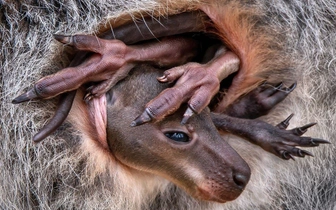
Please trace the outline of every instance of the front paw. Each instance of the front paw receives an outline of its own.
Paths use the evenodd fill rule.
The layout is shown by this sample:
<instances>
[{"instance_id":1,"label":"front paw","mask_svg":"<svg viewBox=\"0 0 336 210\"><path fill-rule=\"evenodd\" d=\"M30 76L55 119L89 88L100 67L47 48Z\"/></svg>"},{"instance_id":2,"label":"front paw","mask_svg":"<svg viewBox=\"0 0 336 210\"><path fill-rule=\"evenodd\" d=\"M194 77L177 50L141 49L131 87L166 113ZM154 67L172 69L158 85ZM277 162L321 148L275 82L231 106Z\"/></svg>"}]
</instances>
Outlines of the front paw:
<instances>
[{"instance_id":1,"label":"front paw","mask_svg":"<svg viewBox=\"0 0 336 210\"><path fill-rule=\"evenodd\" d=\"M175 67L165 71L163 76L158 78L159 82L170 83L175 82L174 86L166 89L160 93L161 94L148 103L144 112L133 121L132 126L136 126L154 120L161 120L166 116L176 111L182 104L187 102L188 108L184 114L181 123L185 125L190 117L201 112L204 108L208 106L212 98L218 91L220 87L220 81L239 69L239 64L240 62L237 56L232 52L223 50L221 47L217 52L218 52L212 60L205 64L190 62L180 66Z\"/></svg>"},{"instance_id":2,"label":"front paw","mask_svg":"<svg viewBox=\"0 0 336 210\"><path fill-rule=\"evenodd\" d=\"M106 40L98 38L94 36L86 35L75 35L71 36L55 35L55 39L64 44L71 46L80 51L85 51L93 53L88 58L83 60L79 65L65 68L54 74L46 76L36 82L33 88L11 101L16 104L38 98L41 99L45 99L52 98L63 93L78 89L79 87L88 82L98 82L106 80L112 77L117 70L129 63L125 58L130 50L124 43L118 40Z\"/></svg>"}]
</instances>

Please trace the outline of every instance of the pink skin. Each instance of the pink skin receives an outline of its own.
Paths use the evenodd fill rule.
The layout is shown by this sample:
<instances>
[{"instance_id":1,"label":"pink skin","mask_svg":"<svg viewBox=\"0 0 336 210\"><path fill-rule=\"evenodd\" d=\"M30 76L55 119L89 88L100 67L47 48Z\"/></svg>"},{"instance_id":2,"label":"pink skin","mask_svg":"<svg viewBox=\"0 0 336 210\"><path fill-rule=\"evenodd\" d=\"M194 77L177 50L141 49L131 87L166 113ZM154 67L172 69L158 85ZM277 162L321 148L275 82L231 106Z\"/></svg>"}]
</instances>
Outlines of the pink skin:
<instances>
[{"instance_id":1,"label":"pink skin","mask_svg":"<svg viewBox=\"0 0 336 210\"><path fill-rule=\"evenodd\" d=\"M239 60L237 56L223 47L221 47L216 53L213 59L206 64L194 63L190 63L167 70L162 77L157 79L161 82L168 82L170 83L176 81L174 87L166 89L146 105L146 110L137 118L132 122L132 126L140 125L153 119L160 120L170 113L172 113L179 108L182 103L188 102L188 108L183 116L182 124L185 124L192 115L196 113L200 113L209 103L212 98L218 91L220 82L225 78L239 69Z\"/></svg>"},{"instance_id":2,"label":"pink skin","mask_svg":"<svg viewBox=\"0 0 336 210\"><path fill-rule=\"evenodd\" d=\"M59 35L55 35L56 39L77 49L86 51L79 51L75 57L69 68L65 68L58 73L44 78L37 82L34 88L14 99L12 103L16 104L36 98L50 98L63 93L57 109L54 116L34 138L34 141L39 141L48 136L60 126L66 118L71 108L72 101L74 100L76 89L84 83L98 80L99 84L89 87L85 98L86 102L94 97L99 97L127 74L134 64L125 61L123 57L119 55L119 66L123 63L128 63L118 69L118 64L114 63L112 70L108 69L110 72L106 74L106 69L96 69L91 65L96 61L102 61L100 67L107 67L108 62L100 59L104 57L104 53L112 52L113 51L117 53L111 59L118 57L118 49L122 51L123 48L131 49L133 47L127 47L119 41L109 41L105 39L118 39L127 44L132 44L148 40L180 34L194 32L204 32L208 29L206 25L208 18L205 14L199 11L194 11L173 15L168 18L163 19L159 22L149 17L144 19L136 24L137 30L134 30L135 26L133 22L121 26L115 29L113 34L108 30L100 35L101 39L94 37L78 35L80 36L68 37ZM167 58L171 55L176 55L175 60L171 60L168 66L176 66L186 63L186 61L181 62L179 55L184 57L183 50L179 52L180 48L171 42L171 46L156 44L159 47L150 48L147 54L150 62L159 62L155 57ZM142 55L146 56L146 54L142 54L142 50L149 45L141 45L137 50L141 54L137 59L141 62L146 61L146 58L141 58ZM197 51L190 49L186 42L182 48L187 49L187 54L193 54ZM109 42L112 49L106 51L104 45ZM165 46L163 50L160 51L161 46ZM93 75L91 74L99 72L99 74ZM149 56L152 52L153 57ZM169 113L163 113L164 116ZM114 42L115 46L111 46ZM75 78L71 79L72 75Z\"/></svg>"},{"instance_id":3,"label":"pink skin","mask_svg":"<svg viewBox=\"0 0 336 210\"><path fill-rule=\"evenodd\" d=\"M186 124L191 116L202 111L218 91L220 82L225 78L239 69L240 62L237 56L223 47L209 46L203 56L205 64L190 62L198 53L200 42L194 39L183 36L176 36L161 38L159 42L155 41L137 45L127 46L123 41L106 39L119 38L129 44L150 39L153 34L142 37L143 33L138 34L134 33L129 36L123 37L126 32L132 31L133 27L126 25L115 31L116 37L112 37L108 34L103 35L105 39L84 35L67 36L55 35L56 40L80 50L70 67L64 69L55 74L44 77L34 85L34 88L14 99L12 103L18 103L37 98L50 98L65 92L72 91L61 97L60 105L54 116L48 124L34 137L34 141L40 141L54 131L65 119L70 109L75 94L74 90L87 83L96 83L88 87L84 98L87 102L94 98L98 98L105 93L128 74L131 69L140 63L145 62L161 67L169 68L174 67L164 72L163 76L158 78L159 82L168 83L176 82L174 87L166 89L145 106L145 111L134 120L130 125L135 126L154 120L158 121L173 113L184 103L188 103L188 107L183 116L181 124ZM295 148L295 144L284 147L269 139L267 132L276 133L283 142L290 141L287 137L293 135L300 136L300 130L306 130L311 124L289 131L280 131L284 124L274 127L264 123L245 121L241 122L231 117L253 119L266 114L278 103L283 100L295 87L295 83L289 88L282 88L281 85L269 88L260 87L231 104L224 112L226 117L214 118L213 121L218 124L218 128L239 135L261 146L266 150L275 154L279 154L279 148L283 150L280 156L286 159L292 155L302 156L302 151ZM206 31L202 17L195 13L186 13L170 17L171 22L168 21L166 27L160 28L160 24L153 32L159 37L191 31ZM265 136L257 140L252 130L244 129L242 123L248 127L257 123L260 129L265 129ZM328 142L324 140L312 139L304 139L311 142L312 146ZM179 25L179 30L172 32L173 26L180 22L181 18L189 23L187 24ZM147 28L148 24L140 24L140 28Z\"/></svg>"},{"instance_id":4,"label":"pink skin","mask_svg":"<svg viewBox=\"0 0 336 210\"><path fill-rule=\"evenodd\" d=\"M79 50L94 52L91 56L78 66L66 68L55 74L46 77L37 82L33 89L15 99L16 103L35 98L50 98L64 92L74 90L88 82L99 82L89 87L85 99L88 101L94 97L98 97L105 93L119 81L126 76L130 70L140 62L152 63L158 66L178 66L165 71L162 77L157 78L160 82L169 83L176 81L175 86L166 89L147 104L143 113L132 122L131 126L141 125L154 119L158 121L162 119L167 115L175 112L182 103L188 102L187 111L183 114L182 124L186 124L190 117L195 113L200 113L209 103L212 97L218 92L220 81L239 70L239 60L237 56L222 46L217 48L212 59L204 64L189 62L196 54L199 43L194 39L183 37L171 37L162 39L161 42L151 42L140 45L126 46L122 41L99 39L93 36L77 35L72 37L56 36L59 41L73 46ZM304 137L300 137L312 124L288 132L282 128L284 123L276 127L261 121L254 121L230 117L226 115L213 116L213 121L218 128L245 138L272 153L286 159L296 156L302 157L310 154L306 151L295 148L295 146L316 146L321 143L328 143L328 141ZM226 111L228 115L244 118L255 118L266 113L289 94L295 87L295 83L289 88L282 88L282 84L271 88L260 87L238 100L230 107ZM56 124L52 119L51 129L43 130L33 138L37 141L43 139L54 128L60 125L56 116ZM256 132L258 129L262 131L262 135ZM249 109L250 105L256 109Z\"/></svg>"},{"instance_id":5,"label":"pink skin","mask_svg":"<svg viewBox=\"0 0 336 210\"><path fill-rule=\"evenodd\" d=\"M224 48L220 48L212 60L205 64L191 63L186 63L197 54L198 41L190 38L178 37L163 38L158 42L151 42L139 45L129 46L118 40L108 40L102 39L92 36L84 35L66 36L56 35L55 38L62 43L70 45L79 50L93 52L91 56L78 66L66 68L52 75L47 76L38 81L32 89L13 100L13 103L18 103L36 98L49 98L54 97L62 93L77 89L84 84L91 82L98 82L89 88L84 100L89 100L93 97L98 97L105 93L131 70L137 63L142 62L152 63L162 67L178 66L165 72L164 76L158 79L162 82L172 82L177 80L175 87L167 90L151 101L147 104L145 113L138 117L132 124L133 126L142 124L153 119L160 120L177 110L183 102L188 101L189 107L184 115L183 123L186 123L192 114L201 112L208 104L213 96L218 92L220 81L232 73L238 70L239 66L239 60L237 56Z\"/></svg>"},{"instance_id":6,"label":"pink skin","mask_svg":"<svg viewBox=\"0 0 336 210\"><path fill-rule=\"evenodd\" d=\"M31 90L13 100L13 103L19 103L36 98L51 98L65 92L77 89L82 85L88 82L103 82L112 78L119 69L123 71L129 71L138 62L152 62L162 66L177 65L184 63L192 57L197 51L198 44L195 40L183 38L175 37L171 39L167 38L157 42L149 43L137 46L128 46L118 40L107 40L87 35L64 36L56 34L55 38L62 43L70 45L81 51L89 51L95 53L78 66L66 68L52 75L47 76L38 81ZM106 92L110 87L105 85L105 88L101 88L95 96L99 96Z\"/></svg>"}]
</instances>

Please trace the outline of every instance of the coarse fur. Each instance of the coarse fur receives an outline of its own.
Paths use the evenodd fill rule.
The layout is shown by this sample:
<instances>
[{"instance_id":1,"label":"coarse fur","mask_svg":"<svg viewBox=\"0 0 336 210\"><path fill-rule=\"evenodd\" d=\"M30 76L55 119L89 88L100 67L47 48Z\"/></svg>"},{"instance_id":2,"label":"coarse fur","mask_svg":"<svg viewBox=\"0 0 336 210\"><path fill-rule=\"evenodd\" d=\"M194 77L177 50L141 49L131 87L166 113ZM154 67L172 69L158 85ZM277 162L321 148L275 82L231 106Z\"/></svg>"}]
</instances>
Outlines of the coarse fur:
<instances>
[{"instance_id":1,"label":"coarse fur","mask_svg":"<svg viewBox=\"0 0 336 210\"><path fill-rule=\"evenodd\" d=\"M126 22L133 17L134 21L143 16L172 14L195 9L199 4L207 5L193 0L185 1L171 0L155 2L150 0L96 1L70 1L47 3L0 1L1 67L1 148L0 165L2 169L0 173L0 206L4 209L34 209L38 207L42 209L181 209L334 209L336 205L336 168L335 131L336 107L336 87L334 83L336 76L335 47L336 26L335 19L336 3L332 0L311 1L297 0L288 2L277 0L233 1L247 11L255 7L262 17L252 28L261 31L248 31L257 33L267 29L270 34L278 34L282 47L275 43L274 49L279 52L274 71L270 73L272 61L262 63L267 76L282 80L287 84L297 79L299 85L293 93L264 119L269 123L276 124L292 113L296 113L290 127L294 127L315 121L319 124L311 129L306 135L327 139L334 144L310 150L316 157L297 160L293 162L283 161L234 136L224 137L243 157L249 164L252 170L252 177L244 193L236 200L227 204L207 203L193 199L184 192L162 178L128 169L122 167L86 136L75 129L67 122L57 132L40 144L34 145L31 140L33 135L51 117L56 101L34 101L16 107L9 102L24 88L29 88L33 82L68 65L70 57L65 53L68 49L56 43L52 38L52 33L58 32L67 34L84 33L93 34L101 28L102 23L108 23L114 27L123 22L118 20L114 25L108 19L119 17ZM278 71L283 62L288 61L293 71ZM222 8L227 3L223 1L217 8ZM85 117L72 113L73 118ZM228 14L231 9L225 9Z\"/></svg>"}]
</instances>

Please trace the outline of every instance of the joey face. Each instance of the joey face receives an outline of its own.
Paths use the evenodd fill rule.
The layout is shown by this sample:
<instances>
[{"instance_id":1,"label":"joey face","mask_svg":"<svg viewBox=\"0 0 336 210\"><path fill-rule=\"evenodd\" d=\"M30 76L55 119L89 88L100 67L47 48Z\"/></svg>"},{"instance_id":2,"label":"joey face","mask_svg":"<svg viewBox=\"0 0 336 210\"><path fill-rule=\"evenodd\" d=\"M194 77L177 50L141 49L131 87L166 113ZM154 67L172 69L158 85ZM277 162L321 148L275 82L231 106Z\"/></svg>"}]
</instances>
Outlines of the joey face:
<instances>
[{"instance_id":1,"label":"joey face","mask_svg":"<svg viewBox=\"0 0 336 210\"><path fill-rule=\"evenodd\" d=\"M156 81L156 77L161 73L158 70L148 66L142 66L140 72L133 69L134 73L131 77L121 83L108 93L108 103L107 107L108 119L108 125L107 130L109 147L114 156L123 164L132 168L152 173L166 178L185 190L193 196L200 199L220 202L224 202L232 200L238 197L243 190L249 179L250 175L250 170L247 164L221 137L211 120L208 108L198 115L192 117L186 125L181 125L182 115L187 106L182 106L178 111L159 122L149 123L140 126L132 127L130 125L132 121L142 110L149 98L166 88L166 85L160 84Z\"/></svg>"}]
</instances>

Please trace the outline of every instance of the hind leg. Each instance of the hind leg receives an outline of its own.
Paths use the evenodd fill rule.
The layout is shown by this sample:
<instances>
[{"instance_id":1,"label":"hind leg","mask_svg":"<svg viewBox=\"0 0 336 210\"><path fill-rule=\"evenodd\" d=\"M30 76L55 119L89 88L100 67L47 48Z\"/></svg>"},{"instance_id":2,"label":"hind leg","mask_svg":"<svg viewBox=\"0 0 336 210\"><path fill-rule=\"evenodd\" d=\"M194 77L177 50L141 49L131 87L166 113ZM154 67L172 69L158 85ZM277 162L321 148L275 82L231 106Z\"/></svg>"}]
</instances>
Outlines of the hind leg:
<instances>
[{"instance_id":1,"label":"hind leg","mask_svg":"<svg viewBox=\"0 0 336 210\"><path fill-rule=\"evenodd\" d=\"M296 148L297 146L304 147L315 147L320 145L318 144L327 144L331 142L321 139L301 136L306 132L308 128L316 124L316 123L307 124L307 125L290 130L286 130L290 120L291 116L276 126L273 126L267 123L260 120L254 119L244 119L236 118L221 114L212 113L212 119L217 128L224 131L231 133L246 139L252 143L257 145L269 152L279 157L287 160L291 159L295 156L299 157L312 156L312 154L307 151Z\"/></svg>"}]
</instances>

